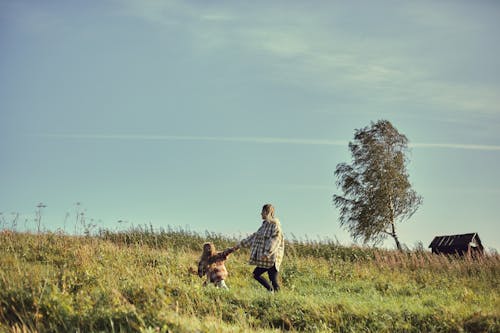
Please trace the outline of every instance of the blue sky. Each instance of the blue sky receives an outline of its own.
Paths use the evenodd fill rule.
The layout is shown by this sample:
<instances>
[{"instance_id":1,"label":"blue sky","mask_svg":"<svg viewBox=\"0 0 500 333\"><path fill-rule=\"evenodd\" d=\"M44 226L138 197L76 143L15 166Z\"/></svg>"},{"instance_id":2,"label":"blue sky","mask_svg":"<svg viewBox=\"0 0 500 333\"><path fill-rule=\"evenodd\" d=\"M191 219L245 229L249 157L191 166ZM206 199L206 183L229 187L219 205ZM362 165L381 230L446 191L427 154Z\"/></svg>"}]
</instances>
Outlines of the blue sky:
<instances>
[{"instance_id":1,"label":"blue sky","mask_svg":"<svg viewBox=\"0 0 500 333\"><path fill-rule=\"evenodd\" d=\"M337 209L332 205L332 194L338 193L333 172L338 163L351 161L347 146L356 129L385 118L410 139L410 182L425 201L413 217L399 226L400 240L411 247L421 240L426 247L435 235L478 232L485 246L500 249L499 231L500 172L500 3L493 1L421 1L417 2L383 1L317 2L163 1L0 1L0 211L5 222L12 221L14 211L20 214L19 227L34 228L35 205L45 202L42 221L45 228L74 231L75 212L78 208L101 227L114 229L132 225L151 224L156 227L177 226L199 232L208 231L243 235L258 228L260 208L266 202L274 203L287 237L335 238L347 245L353 241L339 226ZM389 239L384 246L394 246Z\"/></svg>"}]
</instances>

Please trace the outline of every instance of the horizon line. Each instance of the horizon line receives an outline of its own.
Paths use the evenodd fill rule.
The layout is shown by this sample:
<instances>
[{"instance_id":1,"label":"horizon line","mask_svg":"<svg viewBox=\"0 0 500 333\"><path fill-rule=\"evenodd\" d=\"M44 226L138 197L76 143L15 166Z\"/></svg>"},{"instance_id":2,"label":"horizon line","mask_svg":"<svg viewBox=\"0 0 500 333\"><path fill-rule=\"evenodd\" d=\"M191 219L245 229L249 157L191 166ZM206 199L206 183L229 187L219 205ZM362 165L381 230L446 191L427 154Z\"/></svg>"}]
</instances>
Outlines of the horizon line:
<instances>
[{"instance_id":1,"label":"horizon line","mask_svg":"<svg viewBox=\"0 0 500 333\"><path fill-rule=\"evenodd\" d=\"M303 139L276 137L235 137L213 136L189 136L167 135L137 135L119 134L115 135L93 134L43 134L36 136L57 139L72 139L76 140L80 139L87 140L139 140L162 141L201 141L238 142L264 144L266 143L275 144L315 145L344 146L348 146L349 141L343 140L309 139ZM491 151L500 151L500 145L467 144L461 143L417 143L408 143L409 148L453 149Z\"/></svg>"}]
</instances>

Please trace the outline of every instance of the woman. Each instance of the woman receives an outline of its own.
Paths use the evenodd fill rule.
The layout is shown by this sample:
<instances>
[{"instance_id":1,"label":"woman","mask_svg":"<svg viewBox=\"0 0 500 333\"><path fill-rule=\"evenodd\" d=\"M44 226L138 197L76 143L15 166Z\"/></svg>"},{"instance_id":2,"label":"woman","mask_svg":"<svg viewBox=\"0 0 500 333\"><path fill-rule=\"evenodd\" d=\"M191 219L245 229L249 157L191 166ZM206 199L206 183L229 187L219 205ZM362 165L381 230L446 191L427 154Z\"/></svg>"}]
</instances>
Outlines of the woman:
<instances>
[{"instance_id":1,"label":"woman","mask_svg":"<svg viewBox=\"0 0 500 333\"><path fill-rule=\"evenodd\" d=\"M278 272L284 253L284 239L279 220L274 216L275 210L271 204L265 204L262 209L261 216L263 220L261 227L254 233L241 241L234 249L236 250L242 247L250 247L251 251L249 264L258 266L253 270L253 277L269 291L279 291L280 287L278 281ZM261 274L267 272L272 286Z\"/></svg>"}]
</instances>

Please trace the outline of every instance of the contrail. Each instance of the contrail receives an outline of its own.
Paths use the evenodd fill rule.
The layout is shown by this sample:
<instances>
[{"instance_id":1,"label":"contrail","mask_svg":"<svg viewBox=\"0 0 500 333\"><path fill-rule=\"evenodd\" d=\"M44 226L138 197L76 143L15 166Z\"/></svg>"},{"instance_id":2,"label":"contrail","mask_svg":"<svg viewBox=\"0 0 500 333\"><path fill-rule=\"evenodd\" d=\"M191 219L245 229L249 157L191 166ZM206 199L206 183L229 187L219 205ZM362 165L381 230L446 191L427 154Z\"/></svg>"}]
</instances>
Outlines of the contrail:
<instances>
[{"instance_id":1,"label":"contrail","mask_svg":"<svg viewBox=\"0 0 500 333\"><path fill-rule=\"evenodd\" d=\"M486 145L468 144L446 143L410 143L409 146L413 148L426 148L449 149L459 149L470 150L491 151L500 151L500 145Z\"/></svg>"},{"instance_id":2,"label":"contrail","mask_svg":"<svg viewBox=\"0 0 500 333\"><path fill-rule=\"evenodd\" d=\"M93 134L47 134L41 136L44 137L57 139L94 140L133 140L156 141L203 141L226 142L238 142L264 144L284 144L309 145L342 146L347 147L349 141L341 140L305 139L270 137L239 137L205 136L182 136L160 135L129 135L119 134L115 135ZM500 151L500 145L485 145L471 144L449 143L410 143L409 147L418 149L422 148L429 149L456 149L486 151Z\"/></svg>"},{"instance_id":3,"label":"contrail","mask_svg":"<svg viewBox=\"0 0 500 333\"><path fill-rule=\"evenodd\" d=\"M347 141L324 140L314 139L299 139L289 138L267 137L229 137L207 136L178 136L156 135L108 135L80 134L70 135L49 134L47 135L41 135L44 137L58 139L86 139L91 140L95 139L100 140L134 140L167 141L208 141L229 142L264 143L308 145L324 145L345 146L349 145Z\"/></svg>"}]
</instances>

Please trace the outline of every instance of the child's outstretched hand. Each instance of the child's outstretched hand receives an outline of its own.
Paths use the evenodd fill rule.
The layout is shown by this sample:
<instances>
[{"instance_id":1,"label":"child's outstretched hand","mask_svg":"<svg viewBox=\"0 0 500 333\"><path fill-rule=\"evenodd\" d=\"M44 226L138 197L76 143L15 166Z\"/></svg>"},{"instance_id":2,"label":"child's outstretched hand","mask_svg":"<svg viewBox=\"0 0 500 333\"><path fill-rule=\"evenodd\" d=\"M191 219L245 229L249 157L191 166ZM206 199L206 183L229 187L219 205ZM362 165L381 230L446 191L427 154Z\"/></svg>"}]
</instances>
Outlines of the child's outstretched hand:
<instances>
[{"instance_id":1,"label":"child's outstretched hand","mask_svg":"<svg viewBox=\"0 0 500 333\"><path fill-rule=\"evenodd\" d=\"M238 249L234 247L230 247L228 248L227 248L224 252L229 254L234 252Z\"/></svg>"}]
</instances>

